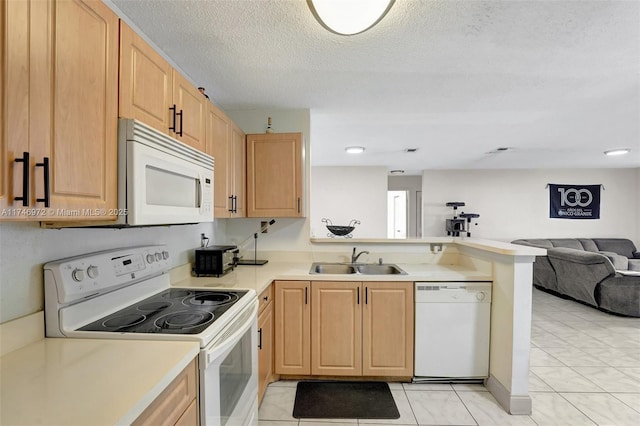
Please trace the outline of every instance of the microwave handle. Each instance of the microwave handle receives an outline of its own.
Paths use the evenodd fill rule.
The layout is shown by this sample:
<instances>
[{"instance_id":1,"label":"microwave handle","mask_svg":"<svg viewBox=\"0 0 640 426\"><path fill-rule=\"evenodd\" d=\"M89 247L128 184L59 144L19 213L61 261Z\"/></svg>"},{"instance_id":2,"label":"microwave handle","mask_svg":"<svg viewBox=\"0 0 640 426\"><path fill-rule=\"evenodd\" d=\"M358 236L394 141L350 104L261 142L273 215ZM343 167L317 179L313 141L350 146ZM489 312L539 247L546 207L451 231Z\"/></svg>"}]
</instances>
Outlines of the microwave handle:
<instances>
[{"instance_id":1,"label":"microwave handle","mask_svg":"<svg viewBox=\"0 0 640 426\"><path fill-rule=\"evenodd\" d=\"M204 183L204 179L200 178L198 179L197 180L197 186L198 208L201 208L203 204Z\"/></svg>"},{"instance_id":2,"label":"microwave handle","mask_svg":"<svg viewBox=\"0 0 640 426\"><path fill-rule=\"evenodd\" d=\"M213 345L205 349L206 351L206 366L210 365L220 354L225 352L236 344L240 337L252 327L257 317L258 305L255 301L250 310L245 312L241 319L244 323L230 335L225 337L219 342L214 343Z\"/></svg>"}]
</instances>

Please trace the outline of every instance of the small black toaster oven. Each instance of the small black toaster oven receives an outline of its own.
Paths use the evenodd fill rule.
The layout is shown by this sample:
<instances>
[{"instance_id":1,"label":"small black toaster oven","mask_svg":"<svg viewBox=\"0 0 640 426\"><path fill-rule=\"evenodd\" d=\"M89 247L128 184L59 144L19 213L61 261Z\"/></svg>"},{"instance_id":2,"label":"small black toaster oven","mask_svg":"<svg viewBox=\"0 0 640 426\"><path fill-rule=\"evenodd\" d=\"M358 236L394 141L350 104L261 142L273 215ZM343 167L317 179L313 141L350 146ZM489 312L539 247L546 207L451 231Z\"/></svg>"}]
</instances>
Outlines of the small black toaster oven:
<instances>
[{"instance_id":1,"label":"small black toaster oven","mask_svg":"<svg viewBox=\"0 0 640 426\"><path fill-rule=\"evenodd\" d=\"M197 276L221 276L233 270L236 265L238 250L236 246L213 246L195 249L195 257L194 274Z\"/></svg>"}]
</instances>

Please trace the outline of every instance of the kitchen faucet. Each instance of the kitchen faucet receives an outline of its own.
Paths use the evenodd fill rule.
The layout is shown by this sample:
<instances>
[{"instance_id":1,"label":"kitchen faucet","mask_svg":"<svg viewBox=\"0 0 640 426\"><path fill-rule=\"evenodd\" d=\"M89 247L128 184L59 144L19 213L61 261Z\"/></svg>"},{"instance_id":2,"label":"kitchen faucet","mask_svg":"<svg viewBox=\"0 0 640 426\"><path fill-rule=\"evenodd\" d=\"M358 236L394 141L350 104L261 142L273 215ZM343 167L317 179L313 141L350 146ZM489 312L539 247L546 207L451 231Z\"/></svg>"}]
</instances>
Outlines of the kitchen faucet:
<instances>
[{"instance_id":1,"label":"kitchen faucet","mask_svg":"<svg viewBox=\"0 0 640 426\"><path fill-rule=\"evenodd\" d=\"M356 254L356 247L354 247L353 250L351 258L351 263L356 263L359 257L363 254L370 254L369 251L361 251L360 253Z\"/></svg>"}]
</instances>

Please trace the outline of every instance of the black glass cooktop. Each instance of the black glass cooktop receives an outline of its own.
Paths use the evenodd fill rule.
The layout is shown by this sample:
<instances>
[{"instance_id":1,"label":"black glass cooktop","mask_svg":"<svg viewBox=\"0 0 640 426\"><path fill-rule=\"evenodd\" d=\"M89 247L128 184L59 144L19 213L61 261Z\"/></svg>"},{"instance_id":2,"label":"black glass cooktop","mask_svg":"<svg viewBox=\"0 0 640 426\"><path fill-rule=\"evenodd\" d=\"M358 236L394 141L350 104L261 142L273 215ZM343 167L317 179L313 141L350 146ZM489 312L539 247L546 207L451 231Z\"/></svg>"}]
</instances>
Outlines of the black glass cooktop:
<instances>
[{"instance_id":1,"label":"black glass cooktop","mask_svg":"<svg viewBox=\"0 0 640 426\"><path fill-rule=\"evenodd\" d=\"M209 291L182 289L168 289L92 323L80 328L81 331L97 331L143 333L186 334L198 334L202 332L244 295L248 291Z\"/></svg>"}]
</instances>

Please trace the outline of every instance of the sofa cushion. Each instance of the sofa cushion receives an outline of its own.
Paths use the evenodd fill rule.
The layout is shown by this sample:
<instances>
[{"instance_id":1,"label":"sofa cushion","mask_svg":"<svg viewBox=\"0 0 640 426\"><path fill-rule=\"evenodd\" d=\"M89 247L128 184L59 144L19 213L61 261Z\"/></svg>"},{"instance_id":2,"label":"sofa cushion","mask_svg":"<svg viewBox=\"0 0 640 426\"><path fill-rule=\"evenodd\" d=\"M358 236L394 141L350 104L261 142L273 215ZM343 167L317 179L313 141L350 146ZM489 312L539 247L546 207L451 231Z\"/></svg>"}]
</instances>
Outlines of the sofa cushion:
<instances>
[{"instance_id":1,"label":"sofa cushion","mask_svg":"<svg viewBox=\"0 0 640 426\"><path fill-rule=\"evenodd\" d=\"M629 259L628 262L628 270L631 271L640 271L640 259Z\"/></svg>"},{"instance_id":2,"label":"sofa cushion","mask_svg":"<svg viewBox=\"0 0 640 426\"><path fill-rule=\"evenodd\" d=\"M628 258L632 258L635 256L633 254L636 250L636 248L632 241L628 239L616 238L594 238L593 240L597 246L599 251L604 251L613 252L624 256Z\"/></svg>"},{"instance_id":3,"label":"sofa cushion","mask_svg":"<svg viewBox=\"0 0 640 426\"><path fill-rule=\"evenodd\" d=\"M604 279L615 275L615 270L612 263L602 254L587 252L587 251L564 248L547 249L547 255L552 266L556 273L558 292L566 295L594 306L598 306L594 296L595 287Z\"/></svg>"},{"instance_id":4,"label":"sofa cushion","mask_svg":"<svg viewBox=\"0 0 640 426\"><path fill-rule=\"evenodd\" d=\"M607 257L611 262L616 270L628 270L629 266L629 259L626 257L616 253L612 252L604 251L600 251L599 253Z\"/></svg>"},{"instance_id":5,"label":"sofa cushion","mask_svg":"<svg viewBox=\"0 0 640 426\"><path fill-rule=\"evenodd\" d=\"M579 240L575 239L571 239L567 238L568 239L551 239L549 240L555 248L567 248L579 250L585 250Z\"/></svg>"},{"instance_id":6,"label":"sofa cushion","mask_svg":"<svg viewBox=\"0 0 640 426\"><path fill-rule=\"evenodd\" d=\"M595 243L592 239L582 238L577 239L579 240L585 251L596 252L600 251Z\"/></svg>"},{"instance_id":7,"label":"sofa cushion","mask_svg":"<svg viewBox=\"0 0 640 426\"><path fill-rule=\"evenodd\" d=\"M597 286L595 293L595 297L599 307L600 308L611 312L629 316L640 317L640 277L617 275L607 279Z\"/></svg>"}]
</instances>

